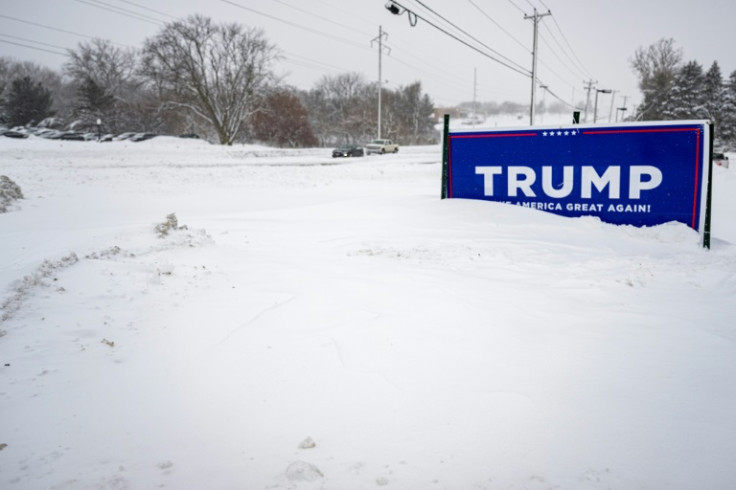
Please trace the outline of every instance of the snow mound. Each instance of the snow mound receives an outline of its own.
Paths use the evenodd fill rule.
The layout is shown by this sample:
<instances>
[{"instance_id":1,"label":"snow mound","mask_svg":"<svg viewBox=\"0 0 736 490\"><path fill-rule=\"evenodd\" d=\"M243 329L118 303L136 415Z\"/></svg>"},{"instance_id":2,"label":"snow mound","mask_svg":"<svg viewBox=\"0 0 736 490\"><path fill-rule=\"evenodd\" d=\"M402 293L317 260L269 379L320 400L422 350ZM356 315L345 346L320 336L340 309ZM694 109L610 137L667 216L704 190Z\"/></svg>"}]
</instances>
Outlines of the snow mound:
<instances>
[{"instance_id":1,"label":"snow mound","mask_svg":"<svg viewBox=\"0 0 736 490\"><path fill-rule=\"evenodd\" d=\"M288 480L294 482L311 482L316 481L324 477L323 473L314 465L310 463L302 461L295 461L289 465L285 471L285 475Z\"/></svg>"},{"instance_id":2,"label":"snow mound","mask_svg":"<svg viewBox=\"0 0 736 490\"><path fill-rule=\"evenodd\" d=\"M22 199L23 195L20 187L8 177L4 175L0 175L0 213L7 212L12 203L17 200Z\"/></svg>"}]
</instances>

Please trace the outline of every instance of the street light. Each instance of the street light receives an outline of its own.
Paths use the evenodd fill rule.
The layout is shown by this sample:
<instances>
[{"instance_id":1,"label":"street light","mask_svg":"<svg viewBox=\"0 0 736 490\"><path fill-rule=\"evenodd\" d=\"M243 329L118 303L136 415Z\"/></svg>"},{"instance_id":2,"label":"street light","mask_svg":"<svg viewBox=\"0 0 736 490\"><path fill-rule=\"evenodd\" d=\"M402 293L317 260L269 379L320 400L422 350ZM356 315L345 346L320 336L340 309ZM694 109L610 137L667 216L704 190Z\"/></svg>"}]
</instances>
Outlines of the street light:
<instances>
[{"instance_id":1,"label":"street light","mask_svg":"<svg viewBox=\"0 0 736 490\"><path fill-rule=\"evenodd\" d=\"M102 122L100 118L97 118L96 122L97 128L97 138L98 142L101 141L101 126Z\"/></svg>"},{"instance_id":2,"label":"street light","mask_svg":"<svg viewBox=\"0 0 736 490\"><path fill-rule=\"evenodd\" d=\"M395 15L400 15L406 12L411 26L416 26L418 19L418 15L414 12L404 7L403 5L399 4L393 0L388 0L390 1L385 4L385 8L391 13Z\"/></svg>"},{"instance_id":3,"label":"street light","mask_svg":"<svg viewBox=\"0 0 736 490\"><path fill-rule=\"evenodd\" d=\"M399 15L402 13L398 6L392 2L388 2L385 6L386 9L390 12L395 15Z\"/></svg>"},{"instance_id":4,"label":"street light","mask_svg":"<svg viewBox=\"0 0 736 490\"><path fill-rule=\"evenodd\" d=\"M596 93L594 111L594 123L595 123L597 119L597 115L598 95L600 93L605 93L609 94L612 93L612 89L596 89Z\"/></svg>"},{"instance_id":5,"label":"street light","mask_svg":"<svg viewBox=\"0 0 736 490\"><path fill-rule=\"evenodd\" d=\"M620 112L622 113L621 117L621 121L624 121L624 112L628 110L627 109L626 107L620 107L618 108L617 109L616 118L616 122L618 122L618 113Z\"/></svg>"}]
</instances>

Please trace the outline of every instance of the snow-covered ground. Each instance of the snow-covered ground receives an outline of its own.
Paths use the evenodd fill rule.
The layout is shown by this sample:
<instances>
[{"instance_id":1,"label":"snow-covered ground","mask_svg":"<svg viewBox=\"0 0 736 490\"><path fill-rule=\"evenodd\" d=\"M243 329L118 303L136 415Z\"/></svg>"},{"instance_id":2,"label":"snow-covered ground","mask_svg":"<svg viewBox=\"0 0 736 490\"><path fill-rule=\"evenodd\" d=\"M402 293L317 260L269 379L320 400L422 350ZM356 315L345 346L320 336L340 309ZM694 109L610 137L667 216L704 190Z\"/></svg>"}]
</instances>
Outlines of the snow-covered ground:
<instances>
[{"instance_id":1,"label":"snow-covered ground","mask_svg":"<svg viewBox=\"0 0 736 490\"><path fill-rule=\"evenodd\" d=\"M701 249L697 233L678 223L643 229L606 225L594 218L570 219L519 207L479 201L440 200L440 147L403 147L399 154L333 161L327 149L290 151L248 146L224 147L164 137L140 143L88 143L30 139L0 138L0 172L21 186L25 198L0 217L0 488L7 489L554 489L732 489L736 477L736 170L715 168L712 250Z\"/></svg>"}]
</instances>

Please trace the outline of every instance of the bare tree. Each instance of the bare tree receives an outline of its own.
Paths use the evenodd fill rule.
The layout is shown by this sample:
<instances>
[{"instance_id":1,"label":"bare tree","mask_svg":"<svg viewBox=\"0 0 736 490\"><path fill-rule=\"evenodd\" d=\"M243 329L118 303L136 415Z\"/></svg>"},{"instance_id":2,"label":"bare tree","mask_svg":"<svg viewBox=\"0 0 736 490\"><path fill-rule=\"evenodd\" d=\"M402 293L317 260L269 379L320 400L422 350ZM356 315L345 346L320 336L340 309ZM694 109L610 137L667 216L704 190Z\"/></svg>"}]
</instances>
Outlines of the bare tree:
<instances>
[{"instance_id":1,"label":"bare tree","mask_svg":"<svg viewBox=\"0 0 736 490\"><path fill-rule=\"evenodd\" d=\"M73 123L77 126L92 125L97 118L101 118L107 131L147 130L152 129L140 121L147 119L147 115L141 113L135 102L145 95L141 92L143 83L137 72L136 52L133 48L124 49L114 46L109 40L93 39L92 41L79 43L76 50L68 50L69 60L64 66L64 72L71 79L77 95L70 115L78 119ZM99 89L107 100L102 105L96 104L90 107L92 92ZM98 99L98 103L104 100Z\"/></svg>"},{"instance_id":2,"label":"bare tree","mask_svg":"<svg viewBox=\"0 0 736 490\"><path fill-rule=\"evenodd\" d=\"M377 91L370 85L366 83L362 73L345 73L335 76L326 76L321 79L305 98L305 102L313 127L318 134L323 144L361 141L368 138L375 132Z\"/></svg>"},{"instance_id":3,"label":"bare tree","mask_svg":"<svg viewBox=\"0 0 736 490\"><path fill-rule=\"evenodd\" d=\"M136 59L134 50L117 48L110 41L101 39L94 39L88 43L79 43L77 50L68 50L69 60L64 66L65 73L80 84L89 79L110 93L120 96L132 85L136 85Z\"/></svg>"},{"instance_id":4,"label":"bare tree","mask_svg":"<svg viewBox=\"0 0 736 490\"><path fill-rule=\"evenodd\" d=\"M275 80L271 66L278 57L277 48L267 41L262 31L254 28L245 28L235 23L216 25L208 18L196 14L184 20L167 24L159 34L145 41L143 50L142 71L165 99L169 107L184 108L210 124L218 135L221 144L232 144L238 134L251 117L260 109L266 90Z\"/></svg>"},{"instance_id":5,"label":"bare tree","mask_svg":"<svg viewBox=\"0 0 736 490\"><path fill-rule=\"evenodd\" d=\"M638 110L638 117L645 120L651 120L662 119L670 93L682 60L682 50L675 47L675 40L670 38L660 40L646 49L639 47L631 63L632 67L639 77L639 85L645 99Z\"/></svg>"}]
</instances>

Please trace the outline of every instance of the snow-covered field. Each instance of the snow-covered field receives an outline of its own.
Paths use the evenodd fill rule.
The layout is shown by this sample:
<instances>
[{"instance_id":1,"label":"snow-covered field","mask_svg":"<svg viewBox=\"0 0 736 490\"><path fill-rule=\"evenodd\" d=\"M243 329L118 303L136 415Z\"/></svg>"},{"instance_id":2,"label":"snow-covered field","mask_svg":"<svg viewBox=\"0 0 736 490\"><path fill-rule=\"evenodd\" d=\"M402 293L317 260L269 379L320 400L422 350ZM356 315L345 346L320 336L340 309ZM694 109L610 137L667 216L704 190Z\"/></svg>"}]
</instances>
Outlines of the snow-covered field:
<instances>
[{"instance_id":1,"label":"snow-covered field","mask_svg":"<svg viewBox=\"0 0 736 490\"><path fill-rule=\"evenodd\" d=\"M7 489L593 489L733 489L736 474L736 170L715 168L712 250L701 249L697 233L677 223L645 229L607 225L593 218L569 219L529 209L479 201L440 200L440 147L405 147L396 155L333 161L327 149L291 151L248 146L220 147L197 141L160 138L140 143L87 143L31 139L0 138L0 172L19 184L25 197L0 217L0 488Z\"/></svg>"}]
</instances>

